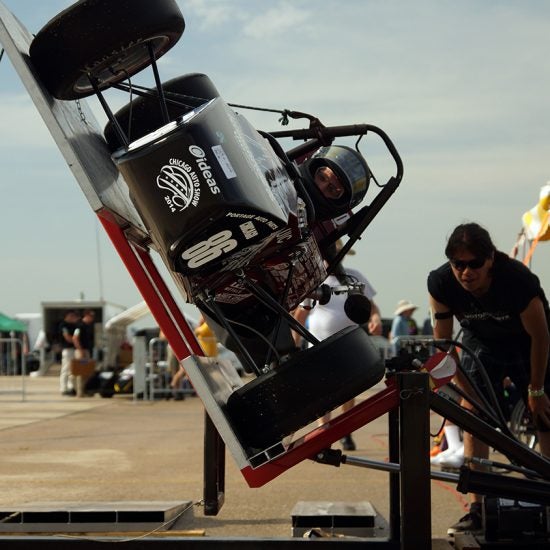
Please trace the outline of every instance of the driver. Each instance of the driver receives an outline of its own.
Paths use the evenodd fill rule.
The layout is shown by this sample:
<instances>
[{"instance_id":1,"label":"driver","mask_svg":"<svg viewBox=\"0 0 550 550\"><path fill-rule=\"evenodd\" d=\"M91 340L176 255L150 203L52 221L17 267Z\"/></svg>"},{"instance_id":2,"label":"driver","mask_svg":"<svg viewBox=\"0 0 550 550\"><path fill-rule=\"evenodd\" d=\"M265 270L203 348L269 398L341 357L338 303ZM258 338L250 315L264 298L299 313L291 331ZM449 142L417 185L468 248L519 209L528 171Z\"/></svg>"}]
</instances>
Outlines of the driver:
<instances>
[{"instance_id":1,"label":"driver","mask_svg":"<svg viewBox=\"0 0 550 550\"><path fill-rule=\"evenodd\" d=\"M315 171L314 178L315 185L324 197L329 200L338 200L344 195L345 189L343 184L333 170L327 166L321 166Z\"/></svg>"},{"instance_id":2,"label":"driver","mask_svg":"<svg viewBox=\"0 0 550 550\"><path fill-rule=\"evenodd\" d=\"M370 172L365 161L358 151L345 146L331 146L320 148L314 155L299 167L306 190L314 205L316 219L320 221L332 219L348 212L362 200L367 192L370 176Z\"/></svg>"}]
</instances>

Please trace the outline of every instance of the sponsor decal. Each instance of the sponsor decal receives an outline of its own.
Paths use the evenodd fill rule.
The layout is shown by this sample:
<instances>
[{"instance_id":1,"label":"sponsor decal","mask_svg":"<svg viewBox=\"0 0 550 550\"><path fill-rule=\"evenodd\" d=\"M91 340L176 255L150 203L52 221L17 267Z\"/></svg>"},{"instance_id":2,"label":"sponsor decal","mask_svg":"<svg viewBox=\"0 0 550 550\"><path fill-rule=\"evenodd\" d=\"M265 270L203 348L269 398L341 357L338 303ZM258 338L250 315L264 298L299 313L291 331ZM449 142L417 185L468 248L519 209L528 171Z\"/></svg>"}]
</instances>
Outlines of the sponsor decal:
<instances>
[{"instance_id":1,"label":"sponsor decal","mask_svg":"<svg viewBox=\"0 0 550 550\"><path fill-rule=\"evenodd\" d=\"M196 173L189 164L180 159L171 158L168 163L162 167L156 181L158 187L169 192L163 197L166 203L171 212L181 212L191 205L197 207L200 199L200 182Z\"/></svg>"},{"instance_id":2,"label":"sponsor decal","mask_svg":"<svg viewBox=\"0 0 550 550\"><path fill-rule=\"evenodd\" d=\"M248 240L258 236L259 234L257 230L252 221L247 221L239 225L239 227L243 234L246 240L247 239Z\"/></svg>"},{"instance_id":3,"label":"sponsor decal","mask_svg":"<svg viewBox=\"0 0 550 550\"><path fill-rule=\"evenodd\" d=\"M216 145L211 148L215 156L227 179L231 179L237 177L234 169L222 146L220 145Z\"/></svg>"},{"instance_id":4,"label":"sponsor decal","mask_svg":"<svg viewBox=\"0 0 550 550\"><path fill-rule=\"evenodd\" d=\"M255 221L261 224L267 225L271 230L275 231L280 227L276 223L261 215L242 213L229 212L225 214L227 218L235 218Z\"/></svg>"},{"instance_id":5,"label":"sponsor decal","mask_svg":"<svg viewBox=\"0 0 550 550\"><path fill-rule=\"evenodd\" d=\"M205 151L197 145L190 145L189 150L195 161L196 167L181 159L170 158L168 163L162 167L156 181L158 187L169 192L163 197L171 212L181 212L190 206L197 207L200 201L201 187L201 181L198 174L201 174L210 191L214 195L221 192L214 177L212 170L207 161Z\"/></svg>"},{"instance_id":6,"label":"sponsor decal","mask_svg":"<svg viewBox=\"0 0 550 550\"><path fill-rule=\"evenodd\" d=\"M197 166L209 187L210 191L214 194L220 193L220 189L218 186L213 174L211 166L207 162L206 154L202 148L196 145L189 146L189 151L195 159Z\"/></svg>"}]
</instances>

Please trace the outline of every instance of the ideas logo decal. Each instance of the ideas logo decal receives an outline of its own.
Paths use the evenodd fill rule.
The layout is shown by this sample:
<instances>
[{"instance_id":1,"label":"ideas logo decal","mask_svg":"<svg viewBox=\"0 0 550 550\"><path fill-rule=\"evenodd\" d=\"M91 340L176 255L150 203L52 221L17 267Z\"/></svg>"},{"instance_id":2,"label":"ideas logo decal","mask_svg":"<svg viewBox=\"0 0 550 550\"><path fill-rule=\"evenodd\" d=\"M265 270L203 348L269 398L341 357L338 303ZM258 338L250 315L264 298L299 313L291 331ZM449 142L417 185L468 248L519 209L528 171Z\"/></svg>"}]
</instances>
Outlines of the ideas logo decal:
<instances>
[{"instance_id":1,"label":"ideas logo decal","mask_svg":"<svg viewBox=\"0 0 550 550\"><path fill-rule=\"evenodd\" d=\"M211 166L207 163L206 154L203 149L196 145L189 146L189 151L195 158L196 163L198 168L202 174L212 194L217 194L221 192L214 177Z\"/></svg>"}]
</instances>

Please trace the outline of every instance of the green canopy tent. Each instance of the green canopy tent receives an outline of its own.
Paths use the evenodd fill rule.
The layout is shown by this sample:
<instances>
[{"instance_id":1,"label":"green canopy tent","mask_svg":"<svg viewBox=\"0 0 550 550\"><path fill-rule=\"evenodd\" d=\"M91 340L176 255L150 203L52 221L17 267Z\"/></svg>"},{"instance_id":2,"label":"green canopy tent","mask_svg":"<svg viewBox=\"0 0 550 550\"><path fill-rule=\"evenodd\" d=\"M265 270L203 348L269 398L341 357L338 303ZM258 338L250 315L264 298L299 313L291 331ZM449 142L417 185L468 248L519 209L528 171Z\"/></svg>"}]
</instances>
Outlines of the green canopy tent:
<instances>
[{"instance_id":1,"label":"green canopy tent","mask_svg":"<svg viewBox=\"0 0 550 550\"><path fill-rule=\"evenodd\" d=\"M27 328L26 324L16 319L11 318L7 316L0 312L0 332L9 332L13 331L18 332L26 332Z\"/></svg>"}]
</instances>

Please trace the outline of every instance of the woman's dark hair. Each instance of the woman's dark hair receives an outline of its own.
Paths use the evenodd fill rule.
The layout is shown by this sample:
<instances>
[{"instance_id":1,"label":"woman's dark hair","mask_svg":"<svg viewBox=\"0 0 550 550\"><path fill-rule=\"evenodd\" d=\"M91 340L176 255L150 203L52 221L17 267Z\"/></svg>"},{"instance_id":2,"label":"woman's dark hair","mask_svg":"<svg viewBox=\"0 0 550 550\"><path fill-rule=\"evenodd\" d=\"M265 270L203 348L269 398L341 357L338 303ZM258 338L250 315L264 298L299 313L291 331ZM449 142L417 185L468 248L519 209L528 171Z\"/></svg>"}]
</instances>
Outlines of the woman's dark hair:
<instances>
[{"instance_id":1,"label":"woman's dark hair","mask_svg":"<svg viewBox=\"0 0 550 550\"><path fill-rule=\"evenodd\" d=\"M455 257L457 253L466 251L471 253L477 258L489 259L496 252L496 248L492 241L488 231L476 223L466 223L458 226L454 229L448 240L445 250L445 254L447 258L451 259Z\"/></svg>"}]
</instances>

